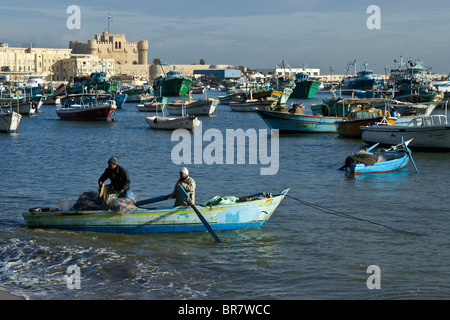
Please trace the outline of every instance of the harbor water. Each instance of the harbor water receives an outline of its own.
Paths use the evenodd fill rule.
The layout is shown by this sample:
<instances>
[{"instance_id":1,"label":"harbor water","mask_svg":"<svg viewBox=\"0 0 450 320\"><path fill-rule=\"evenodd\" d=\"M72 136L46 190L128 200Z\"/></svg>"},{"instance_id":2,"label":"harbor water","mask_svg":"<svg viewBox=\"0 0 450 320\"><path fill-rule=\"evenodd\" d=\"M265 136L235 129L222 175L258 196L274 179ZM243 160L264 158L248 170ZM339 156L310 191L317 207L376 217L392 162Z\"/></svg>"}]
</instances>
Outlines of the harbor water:
<instances>
[{"instance_id":1,"label":"harbor water","mask_svg":"<svg viewBox=\"0 0 450 320\"><path fill-rule=\"evenodd\" d=\"M172 151L180 140L172 141L172 131L150 129L144 119L147 114L137 111L135 104L128 103L112 115L118 121L100 122L59 121L54 106L44 105L36 116L23 116L18 134L0 134L1 209L0 214L0 288L29 299L169 299L243 300L264 299L274 300L313 299L450 299L450 227L448 190L450 178L450 153L414 152L413 157L419 173L410 165L404 170L395 173L352 177L339 170L346 157L364 146L363 140L339 138L337 134L301 135L283 135L279 137L279 164L275 175L261 175L261 169L269 166L258 159L257 163L202 163L174 164ZM223 243L216 243L208 232L153 234L116 234L27 228L21 214L33 207L59 207L59 199L71 199L73 204L83 192L97 191L97 181L112 155L129 171L132 191L142 199L169 194L177 180L180 167L186 166L197 183L196 204L202 204L216 195L240 197L261 192L277 193L290 186L289 193L263 228L217 232ZM268 154L273 149L267 124L255 113L232 112L228 106L219 104L214 117L200 117L203 132L216 128L225 136L227 129L256 129L259 134L267 133ZM68 285L69 269L79 267L79 289ZM305 103L307 114L312 103L318 103L330 94L318 93L314 99L288 101ZM262 148L260 139L258 145L248 146L248 154ZM210 90L207 97L216 97L224 93ZM161 205L172 205L171 199ZM204 150L210 142L202 142Z\"/></svg>"}]
</instances>

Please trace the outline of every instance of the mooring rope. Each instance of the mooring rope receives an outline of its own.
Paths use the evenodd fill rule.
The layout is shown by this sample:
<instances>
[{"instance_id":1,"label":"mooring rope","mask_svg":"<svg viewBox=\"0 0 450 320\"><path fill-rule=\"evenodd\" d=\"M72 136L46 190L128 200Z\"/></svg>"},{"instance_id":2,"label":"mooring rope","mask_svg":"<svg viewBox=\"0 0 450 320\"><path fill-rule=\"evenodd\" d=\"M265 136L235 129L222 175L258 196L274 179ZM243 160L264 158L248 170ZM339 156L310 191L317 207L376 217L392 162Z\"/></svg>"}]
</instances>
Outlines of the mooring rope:
<instances>
[{"instance_id":1,"label":"mooring rope","mask_svg":"<svg viewBox=\"0 0 450 320\"><path fill-rule=\"evenodd\" d=\"M357 217L344 213L336 211L332 209L326 208L316 204L305 201L289 195L285 196L288 197L297 201L307 206L309 206L325 213L331 214L337 216L343 217L349 219L358 221L365 222L380 226L391 230L394 231L406 234L418 236L422 236L425 234L423 234L407 231L397 228L389 226L376 222L361 218Z\"/></svg>"}]
</instances>

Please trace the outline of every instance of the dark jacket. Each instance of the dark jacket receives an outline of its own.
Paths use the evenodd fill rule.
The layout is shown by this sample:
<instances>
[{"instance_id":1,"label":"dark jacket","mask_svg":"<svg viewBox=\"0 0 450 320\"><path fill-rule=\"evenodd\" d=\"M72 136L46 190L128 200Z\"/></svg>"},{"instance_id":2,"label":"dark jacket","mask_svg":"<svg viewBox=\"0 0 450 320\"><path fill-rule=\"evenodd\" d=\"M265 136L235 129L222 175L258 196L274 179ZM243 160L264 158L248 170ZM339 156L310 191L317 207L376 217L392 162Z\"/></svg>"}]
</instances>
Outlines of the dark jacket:
<instances>
[{"instance_id":1,"label":"dark jacket","mask_svg":"<svg viewBox=\"0 0 450 320\"><path fill-rule=\"evenodd\" d=\"M130 180L128 172L126 169L118 165L115 169L106 168L104 172L99 179L99 182L103 182L108 179L111 181L111 184L114 188L114 190L119 191L123 189L125 192L130 189Z\"/></svg>"}]
</instances>

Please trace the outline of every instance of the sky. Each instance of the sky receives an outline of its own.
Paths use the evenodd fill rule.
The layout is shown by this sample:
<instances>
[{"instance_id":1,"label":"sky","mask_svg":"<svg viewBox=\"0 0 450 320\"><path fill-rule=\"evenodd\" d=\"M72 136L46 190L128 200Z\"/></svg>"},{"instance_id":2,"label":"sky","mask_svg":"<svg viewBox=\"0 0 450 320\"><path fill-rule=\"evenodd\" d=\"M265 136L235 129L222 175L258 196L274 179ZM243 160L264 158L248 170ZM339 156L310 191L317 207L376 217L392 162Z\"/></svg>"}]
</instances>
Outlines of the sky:
<instances>
[{"instance_id":1,"label":"sky","mask_svg":"<svg viewBox=\"0 0 450 320\"><path fill-rule=\"evenodd\" d=\"M450 18L450 1L446 0L390 0L378 1L354 0L342 1L320 0L309 1L297 0L152 0L148 1L122 0L58 0L23 0L16 2L0 0L0 42L8 42L10 47L28 45L31 41L36 47L57 48L68 48L70 39L85 42L108 28L108 12L111 16L109 32L125 34L127 41L149 40L149 62L156 58L171 64L186 64L199 63L201 58L208 64L228 64L253 68L274 68L284 60L292 67L306 66L321 69L321 74L330 74L330 66L335 74L345 74L348 63L356 60L359 71L364 63L377 74L384 74L387 68L395 67L394 59L419 59L435 73L450 73ZM66 24L74 12L67 13L67 8L72 5L80 7L80 29L69 29ZM379 7L379 13L367 10L372 5ZM370 27L378 23L379 29L368 28L368 20Z\"/></svg>"}]
</instances>

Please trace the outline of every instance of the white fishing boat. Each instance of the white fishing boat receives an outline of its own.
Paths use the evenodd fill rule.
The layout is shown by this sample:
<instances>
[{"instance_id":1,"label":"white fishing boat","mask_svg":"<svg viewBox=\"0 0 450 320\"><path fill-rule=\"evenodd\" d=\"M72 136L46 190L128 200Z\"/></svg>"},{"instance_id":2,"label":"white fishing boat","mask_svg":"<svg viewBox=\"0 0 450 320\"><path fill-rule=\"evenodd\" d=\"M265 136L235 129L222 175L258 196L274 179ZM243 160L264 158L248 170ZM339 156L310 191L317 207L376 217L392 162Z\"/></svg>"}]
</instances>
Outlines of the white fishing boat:
<instances>
[{"instance_id":1,"label":"white fishing boat","mask_svg":"<svg viewBox=\"0 0 450 320\"><path fill-rule=\"evenodd\" d=\"M20 121L22 117L23 116L16 112L11 110L7 112L3 112L3 110L0 110L0 132L3 133L14 133L18 132L19 126Z\"/></svg>"},{"instance_id":2,"label":"white fishing boat","mask_svg":"<svg viewBox=\"0 0 450 320\"><path fill-rule=\"evenodd\" d=\"M184 109L186 114L193 115L212 115L216 108L219 101L215 99L206 99L204 100L200 99L196 101L189 101L185 102L180 100L168 103L166 108L169 114L174 115L182 115Z\"/></svg>"},{"instance_id":3,"label":"white fishing boat","mask_svg":"<svg viewBox=\"0 0 450 320\"><path fill-rule=\"evenodd\" d=\"M254 99L242 101L233 101L229 102L229 107L230 105L231 110L235 111L244 112L251 112L255 110L256 107L260 110L270 110L276 106L277 102L277 100L273 99L265 98L267 99Z\"/></svg>"},{"instance_id":4,"label":"white fishing boat","mask_svg":"<svg viewBox=\"0 0 450 320\"><path fill-rule=\"evenodd\" d=\"M30 99L32 100L25 99L17 100L17 99L4 103L0 105L0 109L5 112L6 111L11 110L21 114L22 115L32 115L36 113L42 105L44 100L44 98L39 98L41 99Z\"/></svg>"},{"instance_id":5,"label":"white fishing boat","mask_svg":"<svg viewBox=\"0 0 450 320\"><path fill-rule=\"evenodd\" d=\"M163 109L166 105L167 104L155 101L151 101L153 102L147 102L143 104L137 104L136 107L138 111L143 112L151 112L162 111Z\"/></svg>"},{"instance_id":6,"label":"white fishing boat","mask_svg":"<svg viewBox=\"0 0 450 320\"><path fill-rule=\"evenodd\" d=\"M150 127L154 129L171 130L182 129L186 129L191 131L195 129L194 128L199 126L201 122L197 117L193 116L169 117L155 115L157 116L149 116L144 119Z\"/></svg>"},{"instance_id":7,"label":"white fishing boat","mask_svg":"<svg viewBox=\"0 0 450 320\"><path fill-rule=\"evenodd\" d=\"M404 140L408 140L413 139L408 146L412 149L450 151L450 126L447 122L447 117L443 115L433 115L429 116L417 116L413 118L408 125L384 125L362 126L360 128L362 140L369 144L380 143L380 145L387 146L393 145L403 137Z\"/></svg>"},{"instance_id":8,"label":"white fishing boat","mask_svg":"<svg viewBox=\"0 0 450 320\"><path fill-rule=\"evenodd\" d=\"M184 129L192 131L194 130L194 128L199 126L201 122L195 115L186 115L184 108L181 116L176 116L170 117L164 116L164 109L163 107L162 116L159 116L158 113L154 116L149 116L145 117L145 120L149 126L153 129L169 130Z\"/></svg>"}]
</instances>

